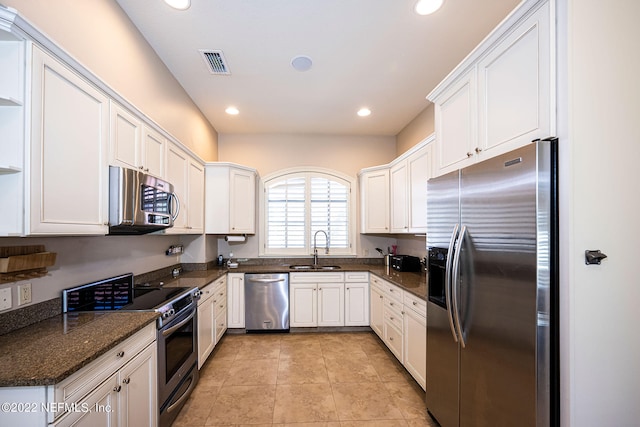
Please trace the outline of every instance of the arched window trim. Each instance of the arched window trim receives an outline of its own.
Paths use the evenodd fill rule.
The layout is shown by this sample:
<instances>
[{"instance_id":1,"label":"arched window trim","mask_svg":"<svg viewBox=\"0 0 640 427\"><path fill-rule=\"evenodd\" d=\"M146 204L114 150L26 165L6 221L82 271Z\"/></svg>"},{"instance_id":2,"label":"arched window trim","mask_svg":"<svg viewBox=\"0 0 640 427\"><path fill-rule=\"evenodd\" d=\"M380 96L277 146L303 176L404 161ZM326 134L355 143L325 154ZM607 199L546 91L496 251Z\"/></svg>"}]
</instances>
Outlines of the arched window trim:
<instances>
[{"instance_id":1,"label":"arched window trim","mask_svg":"<svg viewBox=\"0 0 640 427\"><path fill-rule=\"evenodd\" d=\"M261 226L259 230L259 255L265 257L297 256L304 257L312 255L313 251L313 237L310 233L311 225L307 223L305 231L306 238L304 247L299 249L281 249L267 248L268 233L267 214L267 190L273 184L288 179L299 177L304 177L306 181L306 200L309 195L309 182L312 177L319 177L342 183L348 187L347 203L348 211L348 246L343 249L331 249L329 255L324 255L324 236L318 235L318 254L322 257L341 256L356 256L355 238L356 234L356 206L355 193L356 183L355 179L338 171L322 168L297 167L280 170L267 175L260 180L259 203L259 219ZM310 203L307 199L306 203Z\"/></svg>"}]
</instances>

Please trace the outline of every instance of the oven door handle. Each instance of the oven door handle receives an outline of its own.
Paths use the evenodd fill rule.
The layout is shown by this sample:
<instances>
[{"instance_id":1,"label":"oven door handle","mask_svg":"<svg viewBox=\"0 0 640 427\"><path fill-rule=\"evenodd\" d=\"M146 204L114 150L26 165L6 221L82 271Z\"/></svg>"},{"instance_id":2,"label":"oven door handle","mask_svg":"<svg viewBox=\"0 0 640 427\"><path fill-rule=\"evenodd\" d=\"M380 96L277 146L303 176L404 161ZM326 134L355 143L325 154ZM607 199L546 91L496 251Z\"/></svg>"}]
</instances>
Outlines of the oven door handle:
<instances>
[{"instance_id":1,"label":"oven door handle","mask_svg":"<svg viewBox=\"0 0 640 427\"><path fill-rule=\"evenodd\" d=\"M196 380L195 382L192 376L191 379L190 377L191 382L188 388L178 400L172 404L166 409L166 413L171 413L174 409L179 408L179 406L184 400L188 398L191 392L195 387L196 383Z\"/></svg>"},{"instance_id":2,"label":"oven door handle","mask_svg":"<svg viewBox=\"0 0 640 427\"><path fill-rule=\"evenodd\" d=\"M174 332L179 329L193 319L194 316L196 312L195 309L188 317L176 325L163 331L162 332L163 337L166 337L170 335Z\"/></svg>"}]
</instances>

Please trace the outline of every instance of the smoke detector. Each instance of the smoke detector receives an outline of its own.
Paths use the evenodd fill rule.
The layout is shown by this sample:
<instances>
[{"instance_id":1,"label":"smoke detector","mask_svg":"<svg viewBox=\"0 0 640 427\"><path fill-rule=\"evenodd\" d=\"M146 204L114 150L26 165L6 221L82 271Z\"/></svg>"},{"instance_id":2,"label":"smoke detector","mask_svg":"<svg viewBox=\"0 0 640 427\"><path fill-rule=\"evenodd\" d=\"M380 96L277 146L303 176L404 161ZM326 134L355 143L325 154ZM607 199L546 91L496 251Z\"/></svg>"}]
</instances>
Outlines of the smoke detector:
<instances>
[{"instance_id":1,"label":"smoke detector","mask_svg":"<svg viewBox=\"0 0 640 427\"><path fill-rule=\"evenodd\" d=\"M312 67L313 63L311 58L307 56L303 55L300 55L293 58L292 57L291 63L292 67L298 71L302 72L307 71Z\"/></svg>"}]
</instances>

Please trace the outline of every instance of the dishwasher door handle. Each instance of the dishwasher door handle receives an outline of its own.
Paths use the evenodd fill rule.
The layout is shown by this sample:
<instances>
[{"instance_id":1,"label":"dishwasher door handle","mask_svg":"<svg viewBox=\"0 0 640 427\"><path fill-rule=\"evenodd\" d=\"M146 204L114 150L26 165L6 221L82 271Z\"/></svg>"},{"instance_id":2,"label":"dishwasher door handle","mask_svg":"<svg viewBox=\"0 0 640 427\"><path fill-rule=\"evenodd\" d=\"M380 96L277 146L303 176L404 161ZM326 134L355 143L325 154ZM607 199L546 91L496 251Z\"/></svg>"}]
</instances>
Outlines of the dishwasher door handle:
<instances>
[{"instance_id":1,"label":"dishwasher door handle","mask_svg":"<svg viewBox=\"0 0 640 427\"><path fill-rule=\"evenodd\" d=\"M285 282L286 279L260 279L252 278L247 280L250 282L265 283L274 283Z\"/></svg>"}]
</instances>

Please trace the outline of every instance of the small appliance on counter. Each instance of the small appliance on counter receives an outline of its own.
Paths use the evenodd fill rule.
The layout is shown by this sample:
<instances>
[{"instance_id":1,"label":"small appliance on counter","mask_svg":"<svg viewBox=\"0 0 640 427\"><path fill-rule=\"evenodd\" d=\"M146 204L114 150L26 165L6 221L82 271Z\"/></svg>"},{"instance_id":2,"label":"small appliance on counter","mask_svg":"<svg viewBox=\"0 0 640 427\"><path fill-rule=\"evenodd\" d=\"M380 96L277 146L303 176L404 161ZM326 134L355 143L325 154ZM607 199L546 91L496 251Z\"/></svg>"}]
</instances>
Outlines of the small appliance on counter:
<instances>
[{"instance_id":1,"label":"small appliance on counter","mask_svg":"<svg viewBox=\"0 0 640 427\"><path fill-rule=\"evenodd\" d=\"M406 272L417 272L421 271L421 265L420 260L418 257L406 255L392 255L390 258L390 264L393 269L397 271Z\"/></svg>"}]
</instances>

